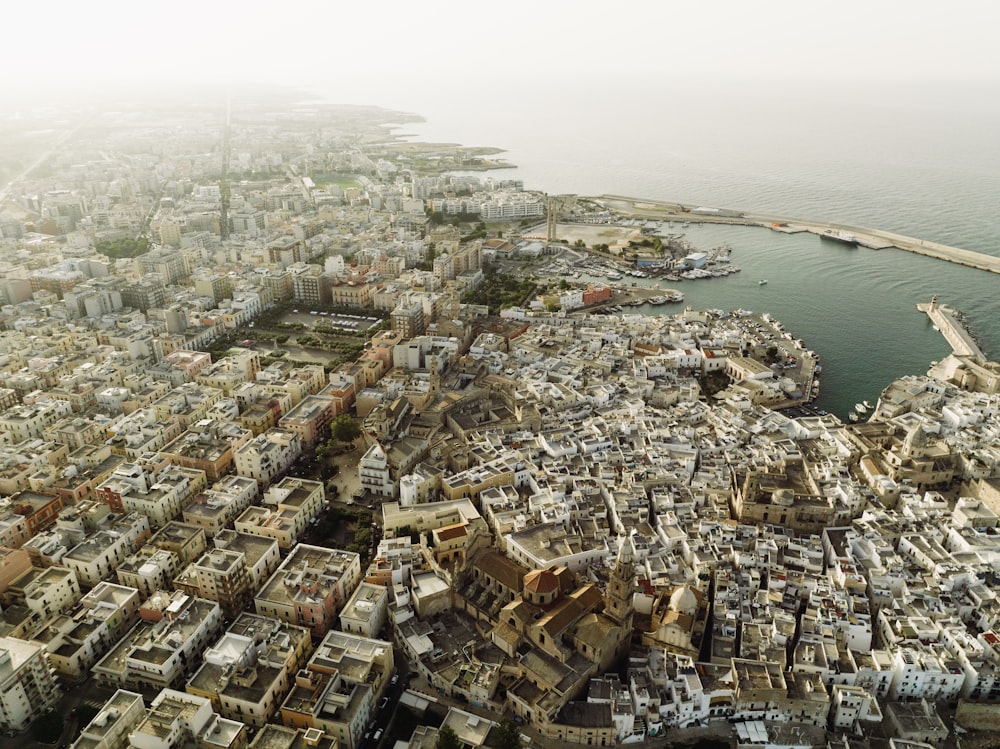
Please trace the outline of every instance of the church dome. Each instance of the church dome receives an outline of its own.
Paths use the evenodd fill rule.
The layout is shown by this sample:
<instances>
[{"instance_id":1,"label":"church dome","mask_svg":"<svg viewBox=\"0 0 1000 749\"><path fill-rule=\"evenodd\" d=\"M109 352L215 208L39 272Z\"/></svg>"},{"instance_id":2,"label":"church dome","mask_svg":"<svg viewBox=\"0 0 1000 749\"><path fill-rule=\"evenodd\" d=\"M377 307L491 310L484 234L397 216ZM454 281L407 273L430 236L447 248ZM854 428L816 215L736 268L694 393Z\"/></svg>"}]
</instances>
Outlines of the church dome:
<instances>
[{"instance_id":1,"label":"church dome","mask_svg":"<svg viewBox=\"0 0 1000 749\"><path fill-rule=\"evenodd\" d=\"M548 570L533 570L525 575L523 581L523 586L525 591L529 591L541 595L551 593L557 590L559 586L558 580L555 574Z\"/></svg>"},{"instance_id":2,"label":"church dome","mask_svg":"<svg viewBox=\"0 0 1000 749\"><path fill-rule=\"evenodd\" d=\"M673 593L670 598L669 609L675 612L692 616L696 615L699 605L699 599L696 593L688 586L679 586Z\"/></svg>"},{"instance_id":3,"label":"church dome","mask_svg":"<svg viewBox=\"0 0 1000 749\"><path fill-rule=\"evenodd\" d=\"M929 441L928 435L921 424L916 424L908 433L904 442L904 451L907 456L915 456L927 448Z\"/></svg>"}]
</instances>

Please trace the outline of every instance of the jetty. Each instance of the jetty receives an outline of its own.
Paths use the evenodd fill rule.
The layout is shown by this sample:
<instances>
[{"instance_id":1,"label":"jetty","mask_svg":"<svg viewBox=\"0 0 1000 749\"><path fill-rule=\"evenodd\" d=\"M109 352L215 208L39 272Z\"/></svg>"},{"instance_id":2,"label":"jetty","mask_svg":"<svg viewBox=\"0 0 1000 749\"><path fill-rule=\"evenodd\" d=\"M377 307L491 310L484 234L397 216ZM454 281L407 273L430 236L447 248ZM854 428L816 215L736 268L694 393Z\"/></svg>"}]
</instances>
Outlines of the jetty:
<instances>
[{"instance_id":1,"label":"jetty","mask_svg":"<svg viewBox=\"0 0 1000 749\"><path fill-rule=\"evenodd\" d=\"M833 231L845 232L853 235L859 245L876 250L893 248L990 272L1000 274L1000 257L963 249L882 230L839 223L814 221L787 217L742 212L730 209L696 208L676 203L614 195L603 195L595 199L611 210L626 216L681 221L692 223L714 223L764 227L783 233L809 232L818 235Z\"/></svg>"},{"instance_id":2,"label":"jetty","mask_svg":"<svg viewBox=\"0 0 1000 749\"><path fill-rule=\"evenodd\" d=\"M930 303L919 303L916 309L927 314L938 331L942 333L945 339L951 347L954 356L964 358L980 364L988 361L986 356L957 316L957 312L947 305L938 303L936 295Z\"/></svg>"}]
</instances>

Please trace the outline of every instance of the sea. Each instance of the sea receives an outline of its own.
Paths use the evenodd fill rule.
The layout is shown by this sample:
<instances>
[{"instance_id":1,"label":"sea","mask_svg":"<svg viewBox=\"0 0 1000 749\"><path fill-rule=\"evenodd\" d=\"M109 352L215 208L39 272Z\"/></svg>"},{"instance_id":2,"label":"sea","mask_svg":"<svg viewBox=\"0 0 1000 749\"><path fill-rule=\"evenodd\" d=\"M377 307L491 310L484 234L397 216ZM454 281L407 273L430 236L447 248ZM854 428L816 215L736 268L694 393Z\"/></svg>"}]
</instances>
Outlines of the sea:
<instances>
[{"instance_id":1,"label":"sea","mask_svg":"<svg viewBox=\"0 0 1000 749\"><path fill-rule=\"evenodd\" d=\"M575 81L565 76L550 80L544 76L516 87L483 80L481 87L449 95L445 81L372 103L423 116L422 122L399 125L393 133L406 139L501 148L514 169L491 172L523 179L526 188L553 194L621 195L879 228L989 254L1000 254L1000 98L984 84L874 82L870 81L812 82L634 80ZM815 405L845 418L858 401L872 400L896 377L922 373L951 350L916 305L934 296L960 310L988 356L1000 353L1000 276L892 249L877 251L826 242L811 234L784 235L764 228L693 225L674 231L700 250L728 244L742 272L723 278L667 284L685 292L685 304L699 308L742 309L771 313L821 358L821 389ZM671 314L676 308L661 307L655 313Z\"/></svg>"}]
</instances>

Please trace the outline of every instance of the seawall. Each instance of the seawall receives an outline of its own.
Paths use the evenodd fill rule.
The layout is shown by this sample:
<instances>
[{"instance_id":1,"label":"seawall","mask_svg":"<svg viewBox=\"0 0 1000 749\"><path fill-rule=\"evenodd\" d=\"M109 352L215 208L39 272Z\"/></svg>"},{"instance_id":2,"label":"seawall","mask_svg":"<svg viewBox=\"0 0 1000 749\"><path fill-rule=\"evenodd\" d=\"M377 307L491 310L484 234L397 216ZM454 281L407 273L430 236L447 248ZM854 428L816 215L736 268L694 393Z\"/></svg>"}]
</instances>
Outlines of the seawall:
<instances>
[{"instance_id":1,"label":"seawall","mask_svg":"<svg viewBox=\"0 0 1000 749\"><path fill-rule=\"evenodd\" d=\"M604 195L593 199L618 213L632 217L704 223L714 223L765 227L784 233L810 232L819 235L829 230L848 232L854 235L860 245L873 249L894 248L994 273L1000 274L1000 257L967 250L882 230L839 223L813 221L793 218L720 209L718 214L693 212L692 207L676 203L613 195Z\"/></svg>"}]
</instances>

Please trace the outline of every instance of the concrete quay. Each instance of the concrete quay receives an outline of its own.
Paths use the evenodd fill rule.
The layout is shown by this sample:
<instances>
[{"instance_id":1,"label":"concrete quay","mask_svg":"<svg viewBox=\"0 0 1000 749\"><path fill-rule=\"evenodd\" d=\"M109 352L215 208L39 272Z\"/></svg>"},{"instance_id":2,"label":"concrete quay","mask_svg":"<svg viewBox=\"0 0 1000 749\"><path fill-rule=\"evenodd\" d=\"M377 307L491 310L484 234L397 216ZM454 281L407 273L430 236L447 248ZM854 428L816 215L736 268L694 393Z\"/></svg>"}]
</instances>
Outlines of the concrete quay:
<instances>
[{"instance_id":1,"label":"concrete quay","mask_svg":"<svg viewBox=\"0 0 1000 749\"><path fill-rule=\"evenodd\" d=\"M986 362L987 358L963 325L957 318L955 310L947 305L937 304L936 298L929 303L921 303L916 306L918 310L927 314L935 326L943 335L951 347L955 356L970 359L980 364Z\"/></svg>"},{"instance_id":2,"label":"concrete quay","mask_svg":"<svg viewBox=\"0 0 1000 749\"><path fill-rule=\"evenodd\" d=\"M994 273L1000 274L1000 257L971 251L881 230L838 223L810 221L786 217L740 212L722 209L718 214L692 212L690 207L675 203L612 195L604 195L595 199L608 208L624 215L633 217L680 221L692 223L716 223L765 227L784 233L797 233L805 231L819 235L829 230L848 232L854 235L860 245L873 249L894 248Z\"/></svg>"}]
</instances>

